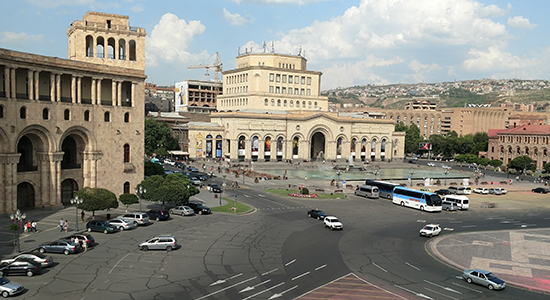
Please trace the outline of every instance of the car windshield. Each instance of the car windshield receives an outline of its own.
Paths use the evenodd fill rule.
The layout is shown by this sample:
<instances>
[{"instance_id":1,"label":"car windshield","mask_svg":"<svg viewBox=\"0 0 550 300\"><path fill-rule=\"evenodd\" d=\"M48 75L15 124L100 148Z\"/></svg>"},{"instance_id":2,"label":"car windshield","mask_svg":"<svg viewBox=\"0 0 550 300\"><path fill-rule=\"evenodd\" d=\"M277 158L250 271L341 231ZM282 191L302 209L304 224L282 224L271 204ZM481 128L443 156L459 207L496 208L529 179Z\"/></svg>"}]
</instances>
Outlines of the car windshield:
<instances>
[{"instance_id":1,"label":"car windshield","mask_svg":"<svg viewBox=\"0 0 550 300\"><path fill-rule=\"evenodd\" d=\"M335 218L330 219L331 222L339 222L339 220Z\"/></svg>"},{"instance_id":2,"label":"car windshield","mask_svg":"<svg viewBox=\"0 0 550 300\"><path fill-rule=\"evenodd\" d=\"M326 214L321 210L317 210L316 213L319 214Z\"/></svg>"},{"instance_id":3,"label":"car windshield","mask_svg":"<svg viewBox=\"0 0 550 300\"><path fill-rule=\"evenodd\" d=\"M423 229L428 230L433 230L433 227L431 226L427 226Z\"/></svg>"},{"instance_id":4,"label":"car windshield","mask_svg":"<svg viewBox=\"0 0 550 300\"><path fill-rule=\"evenodd\" d=\"M0 285L4 285L9 283L10 281L7 279L2 277L1 279L0 277Z\"/></svg>"}]
</instances>

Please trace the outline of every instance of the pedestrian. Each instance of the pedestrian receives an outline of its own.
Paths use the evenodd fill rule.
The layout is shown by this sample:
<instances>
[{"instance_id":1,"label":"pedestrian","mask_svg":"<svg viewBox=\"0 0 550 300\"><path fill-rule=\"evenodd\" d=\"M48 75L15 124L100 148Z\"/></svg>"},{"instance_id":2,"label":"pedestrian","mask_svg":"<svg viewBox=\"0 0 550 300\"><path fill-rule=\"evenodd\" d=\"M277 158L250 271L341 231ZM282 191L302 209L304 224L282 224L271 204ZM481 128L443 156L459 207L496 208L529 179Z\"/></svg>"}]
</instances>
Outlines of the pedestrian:
<instances>
[{"instance_id":1,"label":"pedestrian","mask_svg":"<svg viewBox=\"0 0 550 300\"><path fill-rule=\"evenodd\" d=\"M78 237L75 237L73 242L75 243L77 247L81 244L80 243Z\"/></svg>"},{"instance_id":2,"label":"pedestrian","mask_svg":"<svg viewBox=\"0 0 550 300\"><path fill-rule=\"evenodd\" d=\"M65 221L62 219L60 219L59 223L60 231L61 233L64 229Z\"/></svg>"},{"instance_id":3,"label":"pedestrian","mask_svg":"<svg viewBox=\"0 0 550 300\"><path fill-rule=\"evenodd\" d=\"M85 214L84 210L82 210L81 213L81 218L84 223Z\"/></svg>"},{"instance_id":4,"label":"pedestrian","mask_svg":"<svg viewBox=\"0 0 550 300\"><path fill-rule=\"evenodd\" d=\"M25 232L29 231L28 230L28 225L26 221L23 226L24 227L23 230Z\"/></svg>"},{"instance_id":5,"label":"pedestrian","mask_svg":"<svg viewBox=\"0 0 550 300\"><path fill-rule=\"evenodd\" d=\"M65 220L63 226L64 231L67 232L68 232L68 229L69 225L68 220Z\"/></svg>"},{"instance_id":6,"label":"pedestrian","mask_svg":"<svg viewBox=\"0 0 550 300\"><path fill-rule=\"evenodd\" d=\"M37 222L33 220L31 224L31 232L37 232Z\"/></svg>"},{"instance_id":7,"label":"pedestrian","mask_svg":"<svg viewBox=\"0 0 550 300\"><path fill-rule=\"evenodd\" d=\"M84 250L84 252L87 252L87 241L84 239L82 242L82 246Z\"/></svg>"}]
</instances>

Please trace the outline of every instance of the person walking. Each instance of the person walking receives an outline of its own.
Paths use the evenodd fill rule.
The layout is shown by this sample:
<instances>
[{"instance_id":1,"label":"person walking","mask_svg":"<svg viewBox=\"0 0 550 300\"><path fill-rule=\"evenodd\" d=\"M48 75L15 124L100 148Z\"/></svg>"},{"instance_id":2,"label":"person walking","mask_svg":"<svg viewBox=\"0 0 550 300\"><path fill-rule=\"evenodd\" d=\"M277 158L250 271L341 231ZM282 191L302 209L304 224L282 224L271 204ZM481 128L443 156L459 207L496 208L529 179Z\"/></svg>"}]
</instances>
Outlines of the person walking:
<instances>
[{"instance_id":1,"label":"person walking","mask_svg":"<svg viewBox=\"0 0 550 300\"><path fill-rule=\"evenodd\" d=\"M61 218L59 222L60 232L63 232L65 224L65 221L62 219Z\"/></svg>"},{"instance_id":2,"label":"person walking","mask_svg":"<svg viewBox=\"0 0 550 300\"><path fill-rule=\"evenodd\" d=\"M85 238L83 241L82 239L82 246L84 250L84 252L87 252L87 242Z\"/></svg>"},{"instance_id":3,"label":"person walking","mask_svg":"<svg viewBox=\"0 0 550 300\"><path fill-rule=\"evenodd\" d=\"M64 226L64 231L67 232L68 232L68 229L69 225L68 220L65 220L64 223L63 228Z\"/></svg>"},{"instance_id":4,"label":"person walking","mask_svg":"<svg viewBox=\"0 0 550 300\"><path fill-rule=\"evenodd\" d=\"M75 237L73 242L75 243L77 247L80 246L80 242L78 238L79 237Z\"/></svg>"},{"instance_id":5,"label":"person walking","mask_svg":"<svg viewBox=\"0 0 550 300\"><path fill-rule=\"evenodd\" d=\"M31 224L31 232L37 232L37 223L34 219Z\"/></svg>"},{"instance_id":6,"label":"person walking","mask_svg":"<svg viewBox=\"0 0 550 300\"><path fill-rule=\"evenodd\" d=\"M82 222L84 222L85 214L84 210L82 210L81 213L81 218Z\"/></svg>"}]
</instances>

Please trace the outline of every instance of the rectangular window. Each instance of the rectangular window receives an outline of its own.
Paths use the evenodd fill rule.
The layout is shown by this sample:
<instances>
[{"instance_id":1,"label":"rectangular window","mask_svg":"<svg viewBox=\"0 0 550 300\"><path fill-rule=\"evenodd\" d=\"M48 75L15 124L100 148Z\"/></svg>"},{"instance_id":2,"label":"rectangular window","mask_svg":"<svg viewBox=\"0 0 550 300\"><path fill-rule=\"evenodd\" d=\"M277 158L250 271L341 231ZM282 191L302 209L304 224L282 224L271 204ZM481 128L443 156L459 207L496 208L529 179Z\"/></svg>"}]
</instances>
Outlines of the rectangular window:
<instances>
[{"instance_id":1,"label":"rectangular window","mask_svg":"<svg viewBox=\"0 0 550 300\"><path fill-rule=\"evenodd\" d=\"M293 75L288 75L288 82L291 83L293 82Z\"/></svg>"},{"instance_id":2,"label":"rectangular window","mask_svg":"<svg viewBox=\"0 0 550 300\"><path fill-rule=\"evenodd\" d=\"M276 74L276 82L280 82L281 78L281 75L280 74Z\"/></svg>"},{"instance_id":3,"label":"rectangular window","mask_svg":"<svg viewBox=\"0 0 550 300\"><path fill-rule=\"evenodd\" d=\"M298 84L299 82L299 76L295 76L295 82L293 83Z\"/></svg>"},{"instance_id":4,"label":"rectangular window","mask_svg":"<svg viewBox=\"0 0 550 300\"><path fill-rule=\"evenodd\" d=\"M280 93L280 87L276 87L275 89L275 93Z\"/></svg>"},{"instance_id":5,"label":"rectangular window","mask_svg":"<svg viewBox=\"0 0 550 300\"><path fill-rule=\"evenodd\" d=\"M304 95L305 94L305 90L303 89L300 90L300 95Z\"/></svg>"},{"instance_id":6,"label":"rectangular window","mask_svg":"<svg viewBox=\"0 0 550 300\"><path fill-rule=\"evenodd\" d=\"M311 77L307 77L307 85L311 85Z\"/></svg>"},{"instance_id":7,"label":"rectangular window","mask_svg":"<svg viewBox=\"0 0 550 300\"><path fill-rule=\"evenodd\" d=\"M271 73L269 75L269 81L272 82L274 81L274 75L275 74Z\"/></svg>"},{"instance_id":8,"label":"rectangular window","mask_svg":"<svg viewBox=\"0 0 550 300\"><path fill-rule=\"evenodd\" d=\"M301 78L301 84L304 85L305 83L305 78L303 75Z\"/></svg>"},{"instance_id":9,"label":"rectangular window","mask_svg":"<svg viewBox=\"0 0 550 300\"><path fill-rule=\"evenodd\" d=\"M283 75L282 78L282 83L286 83L287 79L287 75Z\"/></svg>"},{"instance_id":10,"label":"rectangular window","mask_svg":"<svg viewBox=\"0 0 550 300\"><path fill-rule=\"evenodd\" d=\"M286 87L282 87L282 94L286 94Z\"/></svg>"},{"instance_id":11,"label":"rectangular window","mask_svg":"<svg viewBox=\"0 0 550 300\"><path fill-rule=\"evenodd\" d=\"M309 96L311 95L311 90L309 89L306 90L306 95Z\"/></svg>"},{"instance_id":12,"label":"rectangular window","mask_svg":"<svg viewBox=\"0 0 550 300\"><path fill-rule=\"evenodd\" d=\"M294 94L297 95L299 94L299 89L297 88L294 89Z\"/></svg>"},{"instance_id":13,"label":"rectangular window","mask_svg":"<svg viewBox=\"0 0 550 300\"><path fill-rule=\"evenodd\" d=\"M269 89L269 93L273 93L273 89L274 90L272 85L271 87L270 85Z\"/></svg>"}]
</instances>

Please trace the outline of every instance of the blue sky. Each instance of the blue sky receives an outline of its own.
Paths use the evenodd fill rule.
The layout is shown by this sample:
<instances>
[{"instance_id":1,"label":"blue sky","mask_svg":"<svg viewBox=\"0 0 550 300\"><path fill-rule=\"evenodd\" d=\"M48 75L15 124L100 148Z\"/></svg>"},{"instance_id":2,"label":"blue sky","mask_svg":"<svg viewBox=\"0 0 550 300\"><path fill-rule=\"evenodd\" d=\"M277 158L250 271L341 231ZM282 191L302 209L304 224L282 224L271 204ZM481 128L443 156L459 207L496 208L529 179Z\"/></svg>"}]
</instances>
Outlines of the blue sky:
<instances>
[{"instance_id":1,"label":"blue sky","mask_svg":"<svg viewBox=\"0 0 550 300\"><path fill-rule=\"evenodd\" d=\"M88 10L126 15L130 17L130 25L145 28L147 32L146 51L146 67L147 81L162 85L170 85L186 79L213 80L213 72L206 78L204 70L189 70L186 66L213 62L212 55L218 51L225 70L234 69L238 50L260 52L264 41L270 50L272 41L276 53L297 54L301 49L308 61L308 69L323 72L322 89L370 84L437 82L489 78L550 79L550 58L549 19L546 15L550 10L550 1L544 0L362 0L134 0L2 0L3 12L0 22L0 48L56 57L67 58L67 29L73 20L79 20Z\"/></svg>"}]
</instances>

